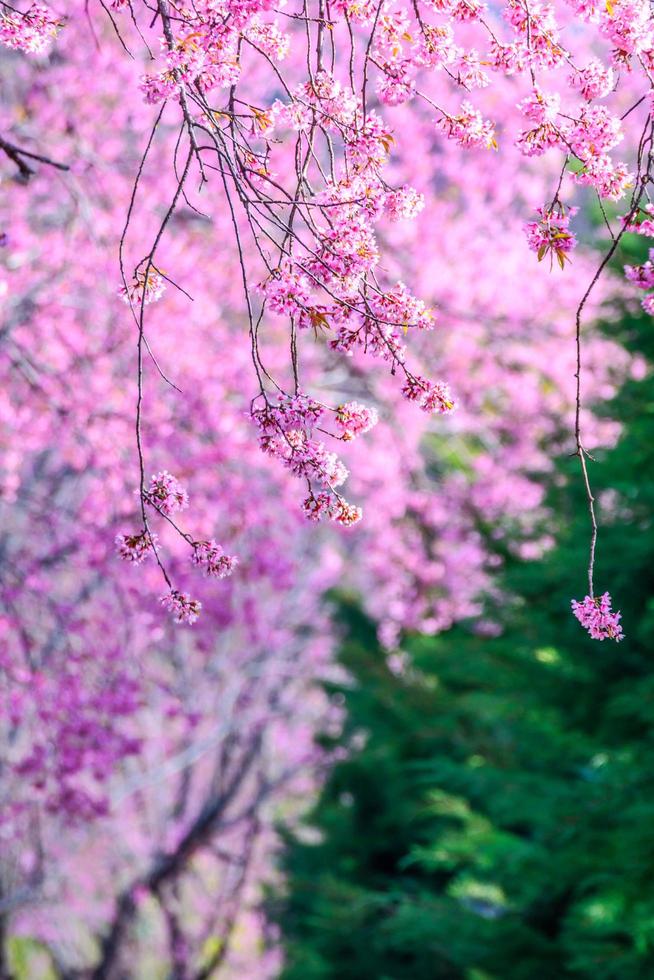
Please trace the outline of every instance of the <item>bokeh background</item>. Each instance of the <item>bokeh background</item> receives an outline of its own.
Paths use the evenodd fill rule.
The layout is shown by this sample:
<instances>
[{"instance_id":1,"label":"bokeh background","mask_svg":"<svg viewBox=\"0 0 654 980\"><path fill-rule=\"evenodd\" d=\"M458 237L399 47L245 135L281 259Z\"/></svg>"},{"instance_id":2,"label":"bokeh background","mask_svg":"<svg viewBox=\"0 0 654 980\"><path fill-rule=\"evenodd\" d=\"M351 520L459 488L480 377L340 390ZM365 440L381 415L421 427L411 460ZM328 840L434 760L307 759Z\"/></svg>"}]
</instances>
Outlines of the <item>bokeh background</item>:
<instances>
[{"instance_id":1,"label":"bokeh background","mask_svg":"<svg viewBox=\"0 0 654 980\"><path fill-rule=\"evenodd\" d=\"M31 59L3 48L0 60L2 134L69 165L66 173L41 165L27 181L4 156L0 165L0 979L8 980L209 980L405 980L625 980L654 977L653 640L654 334L621 268L647 257L642 241L630 234L587 305L584 323L584 434L601 522L596 580L623 612L624 642L591 642L570 613L570 601L584 596L590 524L574 451L574 311L607 246L606 226L589 193L576 190L578 250L564 270L536 260L523 229L552 191L561 160L526 160L517 150L519 82L504 75L474 98L497 121L499 150L462 152L435 129L433 114L415 103L387 111L398 138L387 173L395 185L410 183L426 196L419 220L379 223L384 276L402 280L436 310L436 330L407 338L414 364L451 384L460 407L452 418L432 420L397 397L397 382L378 360L334 356L324 336L301 338L301 368L305 390L332 403L354 398L378 407L380 424L347 450L348 498L363 506L364 520L349 532L307 524L295 480L260 452L248 414L254 386L231 217L217 185L188 195L162 244L160 263L193 299L171 286L148 312L147 336L158 364L179 390L146 358L144 438L148 474L169 468L188 490L187 529L196 538L214 537L240 558L237 573L220 583L199 579L177 537L159 529L174 580L202 601L202 616L190 629L174 625L157 602L163 585L153 563L132 569L116 558L114 537L136 529L138 470L134 441L136 331L119 294L118 247L136 175L156 113L138 94L148 55L128 18L121 27L134 58L125 57L111 25L79 9L48 54ZM174 191L178 119L166 110L143 173L126 247L126 262L141 258ZM265 361L278 378L289 375L287 325L271 316L260 331ZM282 94L248 62L247 83L271 99ZM253 245L245 255L253 283L262 277ZM624 122L632 157L638 112ZM289 61L289 78L303 77L304 63ZM290 151L283 139L277 150L282 171Z\"/></svg>"}]
</instances>

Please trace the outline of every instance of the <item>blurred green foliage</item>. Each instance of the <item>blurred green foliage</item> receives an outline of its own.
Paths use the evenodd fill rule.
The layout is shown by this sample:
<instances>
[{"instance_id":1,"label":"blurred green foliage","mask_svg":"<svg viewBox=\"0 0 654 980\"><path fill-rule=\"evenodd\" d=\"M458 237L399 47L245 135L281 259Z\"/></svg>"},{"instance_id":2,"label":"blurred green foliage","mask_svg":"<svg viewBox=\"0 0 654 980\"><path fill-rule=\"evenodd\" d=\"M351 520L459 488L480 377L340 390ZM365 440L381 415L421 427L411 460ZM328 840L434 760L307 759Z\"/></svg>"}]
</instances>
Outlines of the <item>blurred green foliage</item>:
<instances>
[{"instance_id":1,"label":"blurred green foliage","mask_svg":"<svg viewBox=\"0 0 654 980\"><path fill-rule=\"evenodd\" d=\"M607 412L625 425L619 445L590 466L597 497L604 501L596 582L598 591L609 589L623 613L624 643L592 642L569 612L570 599L585 595L588 521L576 459L562 459L548 495L558 523L557 547L540 562L524 563L508 555L499 585L514 598L495 612L504 629L498 638L481 637L463 625L435 638L408 637L409 666L400 677L390 672L372 626L351 603L339 603L347 629L341 657L352 680L332 692L344 701L346 724L340 744L354 746L346 760L336 764L303 828L286 835L284 892L271 897L272 913L281 925L287 958L283 980L497 980L625 980L654 977L654 379L629 380ZM642 351L654 364L654 327L650 318L634 314L607 328L633 351ZM626 252L640 247L628 236Z\"/></svg>"}]
</instances>

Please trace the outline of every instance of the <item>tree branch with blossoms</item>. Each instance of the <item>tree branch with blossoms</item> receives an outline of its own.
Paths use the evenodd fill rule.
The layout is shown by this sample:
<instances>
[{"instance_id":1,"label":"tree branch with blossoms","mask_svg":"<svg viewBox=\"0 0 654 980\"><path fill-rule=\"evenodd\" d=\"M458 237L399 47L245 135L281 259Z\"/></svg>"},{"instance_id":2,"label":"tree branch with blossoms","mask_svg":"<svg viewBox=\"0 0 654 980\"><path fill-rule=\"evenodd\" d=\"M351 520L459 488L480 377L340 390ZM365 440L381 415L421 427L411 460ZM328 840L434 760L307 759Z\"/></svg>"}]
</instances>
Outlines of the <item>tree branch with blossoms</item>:
<instances>
[{"instance_id":1,"label":"tree branch with blossoms","mask_svg":"<svg viewBox=\"0 0 654 980\"><path fill-rule=\"evenodd\" d=\"M179 114L180 144L188 143L174 195L149 250L122 289L136 315L138 335L136 433L143 531L126 536L143 555L151 549L169 590L166 604L190 623L198 610L174 588L148 524L144 449L142 437L144 350L151 354L145 332L145 306L161 297L167 277L156 267L155 254L181 198L189 202L188 182L197 176L200 194L217 172L231 213L243 277L258 392L251 404L263 451L279 460L307 486L302 509L313 521L326 517L347 527L361 519L361 508L344 500L340 490L348 471L314 431L318 401L302 390L301 351L306 333L330 336L329 347L340 355L359 350L385 361L392 375L402 376L401 394L427 412L447 415L456 405L446 383L418 376L408 365L404 335L434 327L433 314L401 283L384 282L374 224L382 217L416 217L424 202L411 187L392 188L384 176L396 140L379 108L394 108L414 99L435 113L434 132L466 149L497 148L496 128L467 97L450 110L421 85L430 75L441 76L443 97L462 89L467 93L492 85L491 74L526 77L530 90L517 107L532 126L517 135L516 145L527 158L558 150L565 160L552 201L539 209L539 220L528 226L529 243L541 260L547 256L564 268L577 241L569 226L576 209L563 203L567 161L577 161L573 182L593 188L600 199L619 200L634 179L626 164L612 162L609 152L623 138L622 123L643 104L649 109L652 97L640 95L619 117L597 101L619 94L617 69L624 67L639 73L651 93L654 50L649 14L642 0L623 0L605 10L583 0L571 0L574 14L595 25L596 35L610 46L610 56L578 65L573 32L553 5L509 0L499 19L478 0L416 0L395 10L382 0L298 6L296 10L273 10L267 0L224 0L222 4L157 1L156 6L114 0L108 13L126 51L120 17L126 11L141 40L159 24L162 68L144 75L140 86L145 102ZM47 50L63 25L39 3L22 12L6 6L0 25L0 39L11 48L37 54ZM277 376L266 363L261 333L271 316L288 320L290 378ZM591 579L597 531L584 450L579 436L580 397L574 436L592 517ZM243 231L249 234L263 278L254 278L246 265ZM322 407L320 421L360 410L347 404ZM1 144L26 177L30 154ZM283 73L280 67L294 47L305 70ZM365 405L351 434L364 434L375 412ZM320 435L343 440L339 427L320 425ZM467 39L469 35L488 48L483 59ZM640 171L641 153L636 183L645 189L650 170ZM601 271L617 248L622 233L614 238ZM276 159L284 167L281 179L270 167ZM373 76L377 106L370 106ZM455 33L465 24L463 46Z\"/></svg>"},{"instance_id":2,"label":"tree branch with blossoms","mask_svg":"<svg viewBox=\"0 0 654 980\"><path fill-rule=\"evenodd\" d=\"M294 91L283 85L293 101L285 107L272 106L277 118L256 109L254 129L272 129L288 110L299 133L296 144L297 182L287 219L270 213L270 204L247 172L244 161L264 160L257 176L266 181L269 144L262 156L252 149L241 123L242 114L234 113L236 84L232 81L228 113L233 159L197 79L197 105L213 122L210 129L228 194L226 168L242 201L244 194L237 181L240 175L254 193L254 202L246 198L247 221L270 274L263 284L264 299L254 332L253 353L265 409L253 409L253 417L263 431L262 448L282 461L308 484L304 510L313 521L325 515L347 525L360 518L360 510L344 501L337 489L346 476L333 455L325 456L322 444L311 444L312 421L319 417L318 405L300 393L297 348L297 329L329 330L338 324L338 337L331 347L348 352L356 345L375 349L408 379L402 393L428 410L449 411L454 406L447 388L413 377L405 366L403 345L391 328L426 325L419 308L410 312L395 301L389 310L379 307L379 299L386 299L369 264L343 260L343 236L356 227L355 252L364 259L375 256L376 245L360 215L373 196L368 183L363 196L350 202L337 197L320 203L306 175L311 163L328 187L335 181L333 136L342 138L347 191L361 194L361 175L373 170L376 180L385 154L359 148L359 141L376 139L387 153L394 137L382 129L370 132L366 93L369 65L379 69L378 97L391 106L417 95L440 114L439 129L462 146L497 146L493 129L466 100L455 117L417 90L413 77L417 68L440 67L452 78L446 59L439 58L433 39L448 37L447 30L439 34L426 27L417 2L412 8L424 47L415 60L401 58L403 42L413 40L406 11L390 15L380 3L360 17L373 26L365 44L360 103L344 115L340 87L323 69L322 48L324 25L321 13L317 19L315 72L311 60L311 21L305 16L309 82ZM572 70L570 83L588 103L607 95L613 84L613 71L595 60L580 70L558 39L558 31L551 10L517 2L509 5L507 18L521 39L509 53L480 13L481 6L467 3L447 8L456 20L479 20L491 39L498 66L515 72L527 68L533 91L518 108L538 126L519 135L517 144L527 156L535 156L552 147L560 147L567 155L551 205L540 210L540 222L529 227L529 241L541 260L549 253L563 269L576 242L568 224L576 209L561 204L560 191L570 156L583 163L576 179L594 187L599 198L618 198L629 183L629 174L622 163L613 169L606 152L621 138L619 121L603 107L582 107L576 117L561 112L559 94L544 95L537 82L536 70L550 70L563 60ZM291 356L295 393L272 407L261 378L270 377L258 354L257 331L267 309L290 318ZM594 603L592 579L598 527L580 430L581 338L580 317L590 291L617 248L628 218L604 259L576 314L577 371L575 440L591 517L588 600ZM275 241L260 219L263 215L283 232L278 261L272 268L258 240L258 232ZM384 206L389 213L399 204L401 217L414 215L422 204L409 189L387 193ZM344 205L345 229L338 209L326 213L328 224L320 229L310 211L303 212L305 186L317 204ZM460 57L468 70L455 81L466 89L487 82L472 53ZM345 11L351 45L349 68L351 92L355 91L355 41L349 11ZM316 156L315 139L318 133L328 142L328 176ZM628 12L623 23L617 17L607 27L617 42L630 30ZM310 246L293 229L297 216L316 241ZM315 305L311 293L316 286L338 305ZM343 279L357 275L363 280L355 291L343 291ZM643 188L649 179L649 167L641 174L639 153L638 187ZM174 48L169 24L166 33L169 56ZM189 124L186 102L181 103L185 120ZM328 23L333 43L335 23ZM315 493L313 479L324 487ZM643 102L641 97L622 118ZM359 315L363 328L351 323ZM307 147L302 158L303 129ZM649 68L638 58L649 80ZM238 156L241 146L248 157Z\"/></svg>"},{"instance_id":3,"label":"tree branch with blossoms","mask_svg":"<svg viewBox=\"0 0 654 980\"><path fill-rule=\"evenodd\" d=\"M345 501L338 490L348 474L338 459L313 437L314 425L326 415L362 411L352 433L364 433L374 422L374 412L364 406L323 406L301 392L297 334L337 331L329 346L344 354L358 347L386 360L407 379L401 393L427 411L450 412L455 405L446 385L417 377L406 367L405 346L397 330L431 328L431 314L400 285L385 291L374 272L378 251L371 225L381 212L402 217L415 216L423 203L410 188L389 189L381 172L395 138L366 102L370 66L378 70L377 98L390 107L419 97L438 113L437 129L463 147L497 147L493 128L466 99L457 115L445 110L415 86L418 72L440 68L455 84L469 90L489 82L474 51L455 50L451 28L426 25L418 0L410 8L391 12L381 2L360 8L338 7L345 18L350 44L347 88L323 67L323 42L327 25L335 64L338 19L332 10L328 24L321 6L313 19L305 6L293 16L304 23L308 81L292 87L271 60L284 58L289 42L274 24L263 27L249 8L228 10L225 20L212 24L210 16L178 10L179 21L172 27L166 7L158 4L165 35L167 70L144 78L145 99L156 103L176 90L193 153L202 164L188 103L193 105L211 141L233 217L248 304L253 357L260 390L251 410L265 452L279 459L307 485L304 511L312 521L326 516L348 526L361 518L361 509ZM528 227L529 241L541 261L548 253L563 269L577 241L568 226L577 209L562 205L560 195L569 158L582 162L575 180L593 186L599 198L618 199L631 178L624 164L613 165L606 152L621 139L620 122L605 107L589 104L611 93L614 71L597 60L580 69L562 42L552 8L515 1L509 4L505 15L518 40L502 44L477 2L434 5L455 21L476 21L489 37L496 70L528 73L533 92L518 107L537 126L520 134L516 143L526 156L537 156L551 148L561 148L566 158L551 205L539 209L540 221ZM237 97L242 44L264 54L290 100L257 109ZM269 372L260 354L259 329L268 312L288 317L293 391L288 392ZM595 282L616 250L636 206L613 242L578 310L576 331L577 383L575 437L591 518L589 598L594 603L592 579L598 526L580 431L581 393L581 313ZM254 316L231 192L242 206L258 253L267 270L259 313ZM269 174L273 135L285 125L297 133L294 150L296 185L288 192ZM537 76L564 64L571 70L570 84L585 100L575 115L562 110L560 94L542 92ZM632 60L634 10L608 12L600 27L618 47L617 61ZM215 111L207 95L218 83L229 87L228 104ZM635 57L651 85L649 68L637 49ZM639 159L638 187L646 186L650 169L641 172ZM269 194L273 187L283 195L281 204ZM364 51L362 64L357 58L357 40ZM322 425L321 434L343 437ZM271 401L268 382L277 390ZM641 97L622 118L643 102ZM230 17L239 33L229 30Z\"/></svg>"}]
</instances>

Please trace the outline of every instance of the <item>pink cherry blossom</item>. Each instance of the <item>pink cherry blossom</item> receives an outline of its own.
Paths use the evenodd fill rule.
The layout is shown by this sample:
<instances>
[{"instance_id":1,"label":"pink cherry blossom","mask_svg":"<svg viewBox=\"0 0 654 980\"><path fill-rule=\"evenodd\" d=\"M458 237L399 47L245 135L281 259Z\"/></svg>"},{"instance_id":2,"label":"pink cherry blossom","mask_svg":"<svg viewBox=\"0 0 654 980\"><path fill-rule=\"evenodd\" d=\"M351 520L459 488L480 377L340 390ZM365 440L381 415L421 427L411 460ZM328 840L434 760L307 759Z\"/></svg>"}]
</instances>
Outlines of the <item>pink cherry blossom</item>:
<instances>
[{"instance_id":1,"label":"pink cherry blossom","mask_svg":"<svg viewBox=\"0 0 654 980\"><path fill-rule=\"evenodd\" d=\"M146 492L146 501L166 515L170 515L188 507L188 494L175 477L166 470L163 470L152 476Z\"/></svg>"},{"instance_id":2,"label":"pink cherry blossom","mask_svg":"<svg viewBox=\"0 0 654 980\"><path fill-rule=\"evenodd\" d=\"M172 590L160 597L160 602L171 614L175 623L181 624L184 623L190 625L197 621L202 605L199 601L191 599L191 596L187 593L182 593L176 590Z\"/></svg>"},{"instance_id":3,"label":"pink cherry blossom","mask_svg":"<svg viewBox=\"0 0 654 980\"><path fill-rule=\"evenodd\" d=\"M601 597L594 597L586 596L582 602L572 600L572 609L575 616L581 624L588 632L592 638L597 640L612 639L618 642L624 638L623 630L620 625L621 613L612 613L611 606L612 602L609 593L605 592Z\"/></svg>"}]
</instances>

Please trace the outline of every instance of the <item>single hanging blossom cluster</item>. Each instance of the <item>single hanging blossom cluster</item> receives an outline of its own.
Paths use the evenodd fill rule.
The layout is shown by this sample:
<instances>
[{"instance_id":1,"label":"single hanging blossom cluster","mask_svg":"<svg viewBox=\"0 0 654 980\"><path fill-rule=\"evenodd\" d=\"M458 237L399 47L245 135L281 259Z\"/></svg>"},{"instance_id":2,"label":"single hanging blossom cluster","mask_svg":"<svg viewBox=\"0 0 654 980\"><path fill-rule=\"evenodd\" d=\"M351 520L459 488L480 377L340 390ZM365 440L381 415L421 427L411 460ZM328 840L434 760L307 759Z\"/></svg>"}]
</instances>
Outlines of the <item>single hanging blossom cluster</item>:
<instances>
[{"instance_id":1,"label":"single hanging blossom cluster","mask_svg":"<svg viewBox=\"0 0 654 980\"><path fill-rule=\"evenodd\" d=\"M198 620L202 605L199 601L193 600L188 593L182 593L176 590L172 589L160 597L160 601L163 607L170 612L175 623L191 625Z\"/></svg>"},{"instance_id":2,"label":"single hanging blossom cluster","mask_svg":"<svg viewBox=\"0 0 654 980\"><path fill-rule=\"evenodd\" d=\"M302 504L303 511L308 520L316 522L326 518L344 527L349 527L359 522L363 515L362 509L356 505L351 504L339 495L322 492L316 493L312 490Z\"/></svg>"},{"instance_id":3,"label":"single hanging blossom cluster","mask_svg":"<svg viewBox=\"0 0 654 980\"><path fill-rule=\"evenodd\" d=\"M425 203L423 195L410 186L406 185L396 190L387 192L384 201L384 209L386 214L392 221L396 221L415 218L424 208Z\"/></svg>"},{"instance_id":4,"label":"single hanging blossom cluster","mask_svg":"<svg viewBox=\"0 0 654 980\"><path fill-rule=\"evenodd\" d=\"M569 77L569 83L573 88L577 87L585 99L590 102L598 98L603 98L609 95L613 88L616 80L613 68L604 66L598 59L594 58L588 61L583 69L572 73Z\"/></svg>"},{"instance_id":5,"label":"single hanging blossom cluster","mask_svg":"<svg viewBox=\"0 0 654 980\"><path fill-rule=\"evenodd\" d=\"M557 125L557 120L560 108L560 97L557 93L546 95L536 86L533 91L517 106L527 119L537 124L534 128L523 132L519 135L516 144L522 153L527 156L539 156L552 147L565 148L563 135Z\"/></svg>"},{"instance_id":6,"label":"single hanging blossom cluster","mask_svg":"<svg viewBox=\"0 0 654 980\"><path fill-rule=\"evenodd\" d=\"M605 592L601 597L592 597L587 595L582 602L572 600L571 604L573 613L577 619L588 632L591 638L599 640L610 639L620 642L624 637L623 631L620 624L621 616L620 612L613 613L611 608L612 602L609 593Z\"/></svg>"}]
</instances>

